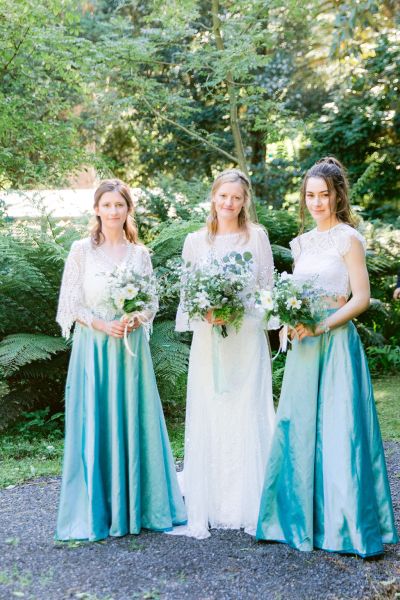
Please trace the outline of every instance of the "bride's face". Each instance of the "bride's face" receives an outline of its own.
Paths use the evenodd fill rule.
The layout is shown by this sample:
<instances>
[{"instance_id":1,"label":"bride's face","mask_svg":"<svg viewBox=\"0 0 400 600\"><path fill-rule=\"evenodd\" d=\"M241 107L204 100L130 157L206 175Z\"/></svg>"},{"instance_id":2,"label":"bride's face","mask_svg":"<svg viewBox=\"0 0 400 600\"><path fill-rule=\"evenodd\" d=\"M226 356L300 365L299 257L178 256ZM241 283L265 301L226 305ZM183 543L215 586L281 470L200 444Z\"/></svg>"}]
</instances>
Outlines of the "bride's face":
<instances>
[{"instance_id":1,"label":"bride's face","mask_svg":"<svg viewBox=\"0 0 400 600\"><path fill-rule=\"evenodd\" d=\"M225 182L218 187L211 201L214 203L218 219L228 221L237 220L241 210L245 203L245 194L242 185L238 182Z\"/></svg>"}]
</instances>

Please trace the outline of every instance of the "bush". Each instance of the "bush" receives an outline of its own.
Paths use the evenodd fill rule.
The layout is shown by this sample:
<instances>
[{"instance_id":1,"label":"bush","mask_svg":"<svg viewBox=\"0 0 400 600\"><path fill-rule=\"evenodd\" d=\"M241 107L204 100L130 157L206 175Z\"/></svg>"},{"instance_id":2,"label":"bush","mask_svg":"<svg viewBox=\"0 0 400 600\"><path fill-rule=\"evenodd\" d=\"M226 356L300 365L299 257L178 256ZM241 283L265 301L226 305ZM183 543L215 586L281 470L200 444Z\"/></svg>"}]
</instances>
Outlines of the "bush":
<instances>
[{"instance_id":1,"label":"bush","mask_svg":"<svg viewBox=\"0 0 400 600\"><path fill-rule=\"evenodd\" d=\"M52 412L59 410L63 394L68 356L68 347L61 337L55 319L61 275L67 250L73 240L80 236L76 228L56 226L46 215L40 221L16 224L7 221L0 229L0 300L2 307L2 318L0 322L0 427L5 428L24 410L49 407Z\"/></svg>"}]
</instances>

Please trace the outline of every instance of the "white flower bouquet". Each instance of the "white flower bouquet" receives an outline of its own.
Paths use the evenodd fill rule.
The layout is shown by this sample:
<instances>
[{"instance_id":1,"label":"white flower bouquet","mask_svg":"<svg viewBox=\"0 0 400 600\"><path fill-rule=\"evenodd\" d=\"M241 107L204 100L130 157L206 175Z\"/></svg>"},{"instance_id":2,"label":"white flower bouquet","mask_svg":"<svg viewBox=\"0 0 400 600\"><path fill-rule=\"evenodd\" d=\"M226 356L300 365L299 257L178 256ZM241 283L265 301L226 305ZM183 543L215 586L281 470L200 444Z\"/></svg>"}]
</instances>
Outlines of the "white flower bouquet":
<instances>
[{"instance_id":1,"label":"white flower bouquet","mask_svg":"<svg viewBox=\"0 0 400 600\"><path fill-rule=\"evenodd\" d=\"M271 328L276 328L282 325L287 329L301 323L314 331L317 325L326 318L326 314L327 306L323 299L324 294L323 291L315 287L315 282L311 280L303 281L296 281L293 276L285 272L280 274L275 271L274 278L274 286L272 291L266 290L257 290L255 293L255 301L256 307L263 311L266 322L268 322Z\"/></svg>"},{"instance_id":2,"label":"white flower bouquet","mask_svg":"<svg viewBox=\"0 0 400 600\"><path fill-rule=\"evenodd\" d=\"M127 327L133 325L136 318L141 324L148 322L149 313L155 312L157 305L157 295L155 279L153 275L143 275L134 270L132 267L127 266L125 267L116 267L110 274L108 278L108 285L109 299L112 305L120 319L126 322L124 335L125 345L130 354L133 355L130 349L127 338Z\"/></svg>"},{"instance_id":3,"label":"white flower bouquet","mask_svg":"<svg viewBox=\"0 0 400 600\"><path fill-rule=\"evenodd\" d=\"M183 266L181 276L182 302L183 310L188 313L189 319L198 318L204 319L207 313L211 310L215 319L220 319L224 321L224 325L214 325L224 338L228 336L227 325L231 325L238 331L242 323L246 307L247 307L252 294L246 293L246 289L253 277L252 264L252 255L249 251L242 254L232 251L221 259L215 259L199 265L192 265L190 262Z\"/></svg>"}]
</instances>

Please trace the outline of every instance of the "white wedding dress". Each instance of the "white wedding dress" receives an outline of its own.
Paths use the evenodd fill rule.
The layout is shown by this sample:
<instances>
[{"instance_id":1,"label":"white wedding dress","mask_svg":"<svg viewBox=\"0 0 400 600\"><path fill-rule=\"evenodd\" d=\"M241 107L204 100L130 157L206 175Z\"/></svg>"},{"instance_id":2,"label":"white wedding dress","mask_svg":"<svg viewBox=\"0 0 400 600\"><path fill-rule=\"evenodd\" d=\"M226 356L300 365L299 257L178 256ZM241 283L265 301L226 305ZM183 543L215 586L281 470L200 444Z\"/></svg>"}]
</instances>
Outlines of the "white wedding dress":
<instances>
[{"instance_id":1,"label":"white wedding dress","mask_svg":"<svg viewBox=\"0 0 400 600\"><path fill-rule=\"evenodd\" d=\"M246 313L242 327L237 333L229 326L227 338L222 338L207 322L195 320L190 322L180 306L178 310L176 326L177 331L193 330L193 336L190 355L187 394L184 470L180 479L188 515L188 525L174 529L173 533L191 536L200 539L209 537L209 528L245 529L249 533L255 533L266 462L273 431L275 416L273 405L271 366L268 343L260 314L253 310ZM194 264L222 257L234 250L241 253L251 251L254 262L254 285L272 288L273 258L267 235L261 227L251 225L249 240L242 234L219 235L210 243L206 229L190 234L185 240L183 259Z\"/></svg>"}]
</instances>

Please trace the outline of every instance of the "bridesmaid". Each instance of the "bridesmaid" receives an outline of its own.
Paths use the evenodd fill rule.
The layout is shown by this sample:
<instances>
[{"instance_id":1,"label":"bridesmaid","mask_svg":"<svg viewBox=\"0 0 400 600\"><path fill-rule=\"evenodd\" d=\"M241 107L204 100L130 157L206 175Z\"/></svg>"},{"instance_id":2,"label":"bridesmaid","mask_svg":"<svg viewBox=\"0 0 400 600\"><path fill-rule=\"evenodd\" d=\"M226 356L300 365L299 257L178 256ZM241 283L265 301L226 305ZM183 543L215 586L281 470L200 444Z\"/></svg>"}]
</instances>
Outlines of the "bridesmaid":
<instances>
[{"instance_id":1,"label":"bridesmaid","mask_svg":"<svg viewBox=\"0 0 400 600\"><path fill-rule=\"evenodd\" d=\"M129 342L135 357L128 355L123 342L124 325L107 302L107 276L118 266L131 266L141 274L151 274L152 268L149 252L138 241L137 231L132 218L133 205L129 189L123 182L116 179L103 181L95 192L94 207L97 222L90 237L73 243L65 265L60 295L57 319L67 339L74 322L75 327L66 387L66 427L63 472L56 535L57 540L97 540L112 536L139 533L142 527L154 530L167 530L186 521L184 505L179 489L150 355L146 325L150 326L154 313L146 315L148 323L143 326L136 322L129 330Z\"/></svg>"},{"instance_id":2,"label":"bridesmaid","mask_svg":"<svg viewBox=\"0 0 400 600\"><path fill-rule=\"evenodd\" d=\"M396 543L397 539L383 449L367 361L356 329L351 320L368 308L370 296L369 283L365 260L365 239L355 230L348 198L348 184L343 166L336 159L328 157L317 162L305 175L301 192L301 214L303 224L306 207L317 227L290 242L295 263L294 276L298 281L313 278L317 287L324 289L330 306L326 320L317 327L315 333L300 323L296 326L292 349L288 354L277 417L277 424L267 465L256 538L284 542L302 551L310 551L315 547L329 551L356 554L365 558L383 553L383 543Z\"/></svg>"},{"instance_id":3,"label":"bridesmaid","mask_svg":"<svg viewBox=\"0 0 400 600\"><path fill-rule=\"evenodd\" d=\"M180 304L176 325L178 331L193 330L188 374L183 485L188 517L188 527L174 532L202 539L210 536L209 528L243 529L254 535L256 526L266 460L275 418L272 395L272 384L269 349L260 314L250 308L246 311L243 324L237 333L232 326L226 339L214 331L212 324L224 324L216 320L210 310L206 320L190 320ZM182 258L193 265L220 259L232 251L240 253L251 252L254 261L253 286L272 287L273 275L273 258L267 234L263 228L251 222L248 212L250 200L250 186L248 178L238 169L230 169L221 173L214 181L211 192L210 215L206 227L186 237Z\"/></svg>"}]
</instances>

